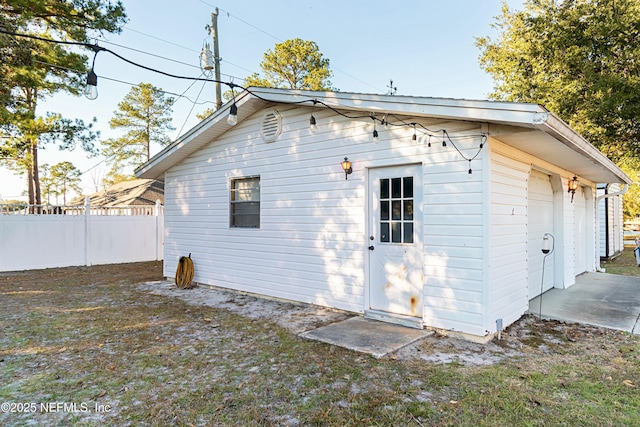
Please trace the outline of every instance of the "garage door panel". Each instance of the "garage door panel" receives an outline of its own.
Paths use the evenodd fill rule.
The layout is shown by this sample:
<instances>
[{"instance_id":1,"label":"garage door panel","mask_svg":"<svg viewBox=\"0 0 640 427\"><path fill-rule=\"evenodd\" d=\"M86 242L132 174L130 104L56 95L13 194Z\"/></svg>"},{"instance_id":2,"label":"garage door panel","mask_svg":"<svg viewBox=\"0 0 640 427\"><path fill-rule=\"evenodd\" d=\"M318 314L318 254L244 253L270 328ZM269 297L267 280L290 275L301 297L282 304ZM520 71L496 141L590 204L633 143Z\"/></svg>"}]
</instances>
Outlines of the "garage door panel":
<instances>
[{"instance_id":1,"label":"garage door panel","mask_svg":"<svg viewBox=\"0 0 640 427\"><path fill-rule=\"evenodd\" d=\"M542 292L552 288L554 284L554 265L553 256L548 256L545 262L544 275L544 286L542 286L542 279L544 255L541 250L544 233L553 233L554 227L554 197L550 176L534 170L531 173L528 185L528 247L529 299L536 297Z\"/></svg>"}]
</instances>

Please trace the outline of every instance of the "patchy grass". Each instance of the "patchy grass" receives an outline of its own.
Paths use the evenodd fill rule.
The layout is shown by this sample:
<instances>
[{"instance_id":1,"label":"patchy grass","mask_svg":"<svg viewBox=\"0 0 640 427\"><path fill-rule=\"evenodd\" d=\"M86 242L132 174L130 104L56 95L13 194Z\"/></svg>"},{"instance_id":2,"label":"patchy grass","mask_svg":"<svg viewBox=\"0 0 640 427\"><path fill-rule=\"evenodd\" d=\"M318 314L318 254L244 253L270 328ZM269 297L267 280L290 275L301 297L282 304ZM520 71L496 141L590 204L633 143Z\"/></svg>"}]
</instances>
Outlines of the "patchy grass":
<instances>
[{"instance_id":1,"label":"patchy grass","mask_svg":"<svg viewBox=\"0 0 640 427\"><path fill-rule=\"evenodd\" d=\"M627 248L622 253L621 255L610 261L602 261L601 266L606 269L606 273L640 277L640 268L637 264L633 248Z\"/></svg>"},{"instance_id":2,"label":"patchy grass","mask_svg":"<svg viewBox=\"0 0 640 427\"><path fill-rule=\"evenodd\" d=\"M134 283L160 279L161 267L158 262L0 274L1 327L0 344L0 403L10 403L17 412L0 412L0 425L87 426L116 425L120 426L213 425L434 426L480 425L495 426L594 425L640 425L640 337L600 328L542 322L528 316L508 329L501 341L482 346L437 336L422 341L401 355L379 360L321 343L303 340L273 321L247 317L227 309L191 304L174 298L142 292ZM500 363L471 366L464 359L485 351L488 346L501 353ZM448 363L431 362L428 358L444 351L457 351L463 356Z\"/></svg>"}]
</instances>

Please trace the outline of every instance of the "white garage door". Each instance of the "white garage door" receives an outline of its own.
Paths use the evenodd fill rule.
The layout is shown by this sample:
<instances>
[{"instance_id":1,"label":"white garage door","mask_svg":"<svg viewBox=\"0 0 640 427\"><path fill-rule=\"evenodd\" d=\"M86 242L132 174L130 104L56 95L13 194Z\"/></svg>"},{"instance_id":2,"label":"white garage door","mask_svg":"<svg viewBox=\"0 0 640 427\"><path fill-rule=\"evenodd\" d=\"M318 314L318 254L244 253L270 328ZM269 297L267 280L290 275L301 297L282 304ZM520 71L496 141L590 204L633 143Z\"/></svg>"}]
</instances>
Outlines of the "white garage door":
<instances>
[{"instance_id":1,"label":"white garage door","mask_svg":"<svg viewBox=\"0 0 640 427\"><path fill-rule=\"evenodd\" d=\"M575 247L574 251L575 261L574 260L575 276L586 271L586 252L587 247L586 238L586 202L583 190L580 186L575 193L574 198L574 227L575 237L574 241Z\"/></svg>"},{"instance_id":2,"label":"white garage door","mask_svg":"<svg viewBox=\"0 0 640 427\"><path fill-rule=\"evenodd\" d=\"M550 255L546 258L544 272L544 286L542 282L543 264L544 255L541 250L544 233L553 233L554 229L553 224L554 212L553 191L549 175L533 170L531 173L528 185L528 269L529 299L532 299L554 286L554 256Z\"/></svg>"}]
</instances>

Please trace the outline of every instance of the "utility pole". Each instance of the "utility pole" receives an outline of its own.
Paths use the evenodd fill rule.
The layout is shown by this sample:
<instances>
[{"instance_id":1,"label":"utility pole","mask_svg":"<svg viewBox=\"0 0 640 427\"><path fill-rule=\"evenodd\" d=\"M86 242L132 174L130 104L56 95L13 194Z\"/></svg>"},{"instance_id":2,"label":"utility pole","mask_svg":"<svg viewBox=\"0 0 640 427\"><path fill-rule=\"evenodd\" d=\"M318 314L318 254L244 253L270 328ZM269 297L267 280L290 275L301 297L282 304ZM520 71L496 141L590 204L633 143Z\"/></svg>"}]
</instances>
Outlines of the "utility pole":
<instances>
[{"instance_id":1,"label":"utility pole","mask_svg":"<svg viewBox=\"0 0 640 427\"><path fill-rule=\"evenodd\" d=\"M211 15L212 21L211 35L212 35L214 51L215 76L216 104L216 110L220 109L222 105L221 89L220 82L221 77L220 72L220 59L218 37L218 8L216 7L214 11Z\"/></svg>"}]
</instances>

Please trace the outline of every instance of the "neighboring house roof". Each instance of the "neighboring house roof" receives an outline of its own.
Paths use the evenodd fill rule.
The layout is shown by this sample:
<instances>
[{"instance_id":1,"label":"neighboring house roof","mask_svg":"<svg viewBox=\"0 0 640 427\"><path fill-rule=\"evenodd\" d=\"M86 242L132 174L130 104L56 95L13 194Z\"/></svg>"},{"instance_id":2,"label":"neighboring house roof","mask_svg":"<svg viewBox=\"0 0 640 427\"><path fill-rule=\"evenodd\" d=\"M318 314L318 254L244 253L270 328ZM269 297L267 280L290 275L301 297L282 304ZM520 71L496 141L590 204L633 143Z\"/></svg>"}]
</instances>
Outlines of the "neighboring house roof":
<instances>
[{"instance_id":1,"label":"neighboring house roof","mask_svg":"<svg viewBox=\"0 0 640 427\"><path fill-rule=\"evenodd\" d=\"M385 114L402 115L419 118L424 117L484 123L488 125L488 135L508 145L572 172L577 175L598 183L631 183L631 179L597 149L559 118L541 106L536 104L420 97L362 94L338 92L307 91L252 87L235 97L239 122L266 107L281 104L297 104L322 109L324 104L341 111L374 113L381 117ZM231 129L226 120L232 102L228 102L213 114L178 139L136 170L136 177L162 179L164 172Z\"/></svg>"},{"instance_id":2,"label":"neighboring house roof","mask_svg":"<svg viewBox=\"0 0 640 427\"><path fill-rule=\"evenodd\" d=\"M113 185L99 192L88 195L91 205L108 207L109 206L155 205L157 199L164 205L164 182L152 179L136 179L134 180L124 181ZM85 202L85 198L73 200L72 205L83 205Z\"/></svg>"}]
</instances>

